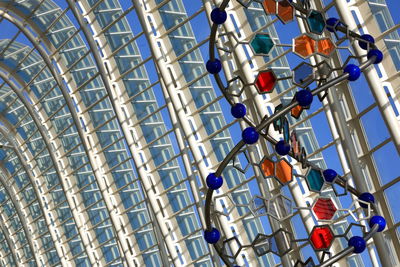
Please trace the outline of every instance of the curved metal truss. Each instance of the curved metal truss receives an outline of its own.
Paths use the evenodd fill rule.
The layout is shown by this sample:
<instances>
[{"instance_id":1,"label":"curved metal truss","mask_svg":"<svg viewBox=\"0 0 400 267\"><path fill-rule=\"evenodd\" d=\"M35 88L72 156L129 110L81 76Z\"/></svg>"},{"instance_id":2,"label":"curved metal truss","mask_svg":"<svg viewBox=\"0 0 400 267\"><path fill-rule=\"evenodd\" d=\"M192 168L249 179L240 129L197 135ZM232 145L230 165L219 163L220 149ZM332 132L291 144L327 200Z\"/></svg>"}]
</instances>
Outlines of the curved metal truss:
<instances>
[{"instance_id":1,"label":"curved metal truss","mask_svg":"<svg viewBox=\"0 0 400 267\"><path fill-rule=\"evenodd\" d=\"M6 30L0 40L0 266L222 266L217 251L205 241L203 235L206 224L204 208L207 190L205 180L231 150L244 123L227 119L226 106L207 73L203 59L209 39L210 12L220 1L200 0L189 3L179 0L135 0L129 1L107 0L54 1L48 0L0 0L0 27ZM379 100L364 111L380 108L391 135L374 147L369 147L352 95L344 84L337 88L343 110L326 102L318 110L302 114L297 125L303 132L300 140L310 143L309 159L324 167L323 152L336 145L346 178L363 174L372 184L367 188L375 192L379 210L387 220L386 238L394 248L390 257L397 261L400 254L399 240L395 238L398 222L391 218L390 206L383 191L400 181L398 176L383 185L372 154L387 144L400 144L400 125L389 121L398 104L399 78L391 72L388 56L381 67L389 77L384 83L390 88L389 94L374 86L374 94ZM253 165L261 154L269 154L270 148L265 143L257 147L248 148L222 171L228 185L214 197L219 215L217 221L230 241L248 243L259 233L280 228L273 220L266 222L257 216L233 209L234 204L248 203L259 194L261 198L278 194L277 182L257 183L261 174L258 166ZM226 76L236 91L243 81L233 79L239 73L250 79L269 62L254 58L251 51L243 51L243 42L252 38L255 32L267 29L278 39L273 23L264 13L262 5L251 1L234 1L227 7L231 22L218 32L223 38L218 42ZM269 97L248 97L251 119L258 123L267 115L266 107L272 110L282 101L292 95L293 85L279 80L281 91ZM295 245L290 253L278 259L269 253L257 259L252 248L244 247L240 252L241 264L253 266L267 266L302 258L303 247ZM334 138L325 146L319 147L309 121L324 110L328 115ZM314 201L315 195L303 191L304 181L290 183L298 208ZM346 11L347 1L336 0L326 7L335 6L348 25L355 30L354 21ZM299 219L305 226L304 231L310 233L316 223L299 209ZM348 123L354 131L343 133L343 125L338 125L338 114L349 119ZM283 74L289 68L284 54L275 57ZM232 53L223 52L227 41L239 43ZM288 220L281 224L295 233L298 227ZM314 8L323 9L323 1L311 1ZM376 261L373 242L369 245L372 262ZM368 27L378 37L377 26L368 21ZM348 150L352 151L352 161L347 166ZM386 44L381 41L376 44L382 51ZM335 64L340 64L340 56L334 55ZM386 108L388 98L392 98L390 105L391 111ZM383 249L376 244L380 258ZM351 142L352 138L358 140L359 147ZM331 247L333 252L340 251L341 247ZM397 29L389 29L382 38ZM196 27L201 24L207 25L203 30Z\"/></svg>"}]
</instances>

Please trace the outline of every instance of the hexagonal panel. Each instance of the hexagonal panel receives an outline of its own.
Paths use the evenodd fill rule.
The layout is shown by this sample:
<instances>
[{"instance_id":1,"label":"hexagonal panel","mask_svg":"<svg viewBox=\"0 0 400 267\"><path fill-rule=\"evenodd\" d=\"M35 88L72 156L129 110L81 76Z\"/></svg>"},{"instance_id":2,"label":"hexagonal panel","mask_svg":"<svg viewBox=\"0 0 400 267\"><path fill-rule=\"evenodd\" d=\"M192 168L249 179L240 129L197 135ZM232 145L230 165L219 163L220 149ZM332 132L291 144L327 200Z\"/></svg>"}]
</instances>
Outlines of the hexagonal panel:
<instances>
[{"instance_id":1,"label":"hexagonal panel","mask_svg":"<svg viewBox=\"0 0 400 267\"><path fill-rule=\"evenodd\" d=\"M233 260L235 260L240 253L242 249L242 245L241 244L236 236L232 237L223 241L223 246L222 244L223 250L223 254L227 257Z\"/></svg>"},{"instance_id":2,"label":"hexagonal panel","mask_svg":"<svg viewBox=\"0 0 400 267\"><path fill-rule=\"evenodd\" d=\"M367 220L371 218L373 214L373 212L371 208L371 203L365 202L361 200L355 198L347 210L348 212L353 218L356 222L360 222L363 220ZM356 212L358 211L356 203L357 204L362 204L360 203L367 205L367 209L364 209L364 211L363 216L360 216L360 214Z\"/></svg>"},{"instance_id":3,"label":"hexagonal panel","mask_svg":"<svg viewBox=\"0 0 400 267\"><path fill-rule=\"evenodd\" d=\"M255 216L262 216L267 215L267 204L268 200L266 198L259 196L256 195L252 197L249 208L250 208L251 213Z\"/></svg>"},{"instance_id":4,"label":"hexagonal panel","mask_svg":"<svg viewBox=\"0 0 400 267\"><path fill-rule=\"evenodd\" d=\"M266 158L261 162L261 167L262 171L266 178L271 177L275 175L275 163L272 159Z\"/></svg>"},{"instance_id":5,"label":"hexagonal panel","mask_svg":"<svg viewBox=\"0 0 400 267\"><path fill-rule=\"evenodd\" d=\"M293 20L294 18L294 10L289 1L285 0L278 2L277 11L277 15L280 20L285 24Z\"/></svg>"},{"instance_id":6,"label":"hexagonal panel","mask_svg":"<svg viewBox=\"0 0 400 267\"><path fill-rule=\"evenodd\" d=\"M295 38L294 41L293 52L303 58L305 58L309 57L315 53L316 51L316 42L314 39L307 35L302 35L300 36Z\"/></svg>"},{"instance_id":7,"label":"hexagonal panel","mask_svg":"<svg viewBox=\"0 0 400 267\"><path fill-rule=\"evenodd\" d=\"M258 234L254 240L251 245L257 256L262 256L270 252L275 254L280 257L286 254L291 250L292 236L290 233L282 229L280 229L274 233L270 235ZM276 242L278 238L281 242Z\"/></svg>"},{"instance_id":8,"label":"hexagonal panel","mask_svg":"<svg viewBox=\"0 0 400 267\"><path fill-rule=\"evenodd\" d=\"M292 181L293 175L293 168L289 162L284 158L281 158L280 161L275 164L275 176L280 183L282 184L286 184Z\"/></svg>"},{"instance_id":9,"label":"hexagonal panel","mask_svg":"<svg viewBox=\"0 0 400 267\"><path fill-rule=\"evenodd\" d=\"M250 43L250 45L253 51L256 55L266 55L271 51L274 46L273 40L272 39L269 34L258 33L260 34L256 34Z\"/></svg>"},{"instance_id":10,"label":"hexagonal panel","mask_svg":"<svg viewBox=\"0 0 400 267\"><path fill-rule=\"evenodd\" d=\"M306 20L310 30L313 33L321 35L323 32L325 28L326 24L325 20L321 12L319 12L315 10L311 10L308 15Z\"/></svg>"},{"instance_id":11,"label":"hexagonal panel","mask_svg":"<svg viewBox=\"0 0 400 267\"><path fill-rule=\"evenodd\" d=\"M258 234L254 240L251 245L256 255L260 257L270 252L271 248L271 237L267 235L262 234Z\"/></svg>"},{"instance_id":12,"label":"hexagonal panel","mask_svg":"<svg viewBox=\"0 0 400 267\"><path fill-rule=\"evenodd\" d=\"M280 117L274 120L273 123L274 129L275 131L279 131L279 128L280 130L283 124L284 120L283 118L285 117L280 116ZM281 104L279 104L279 105L275 107L274 112L275 113L277 113L281 108L282 110L283 105Z\"/></svg>"},{"instance_id":13,"label":"hexagonal panel","mask_svg":"<svg viewBox=\"0 0 400 267\"><path fill-rule=\"evenodd\" d=\"M326 38L318 40L317 45L317 52L323 56L328 57L335 51L335 45L331 40L330 38Z\"/></svg>"},{"instance_id":14,"label":"hexagonal panel","mask_svg":"<svg viewBox=\"0 0 400 267\"><path fill-rule=\"evenodd\" d=\"M276 77L276 76L272 70L267 70L265 71L259 72L255 82L256 88L257 88L259 93L268 93L272 92L275 86L277 78Z\"/></svg>"},{"instance_id":15,"label":"hexagonal panel","mask_svg":"<svg viewBox=\"0 0 400 267\"><path fill-rule=\"evenodd\" d=\"M293 153L295 157L301 154L301 148L299 140L297 139L297 135L295 130L293 130L290 137L291 143L291 148Z\"/></svg>"},{"instance_id":16,"label":"hexagonal panel","mask_svg":"<svg viewBox=\"0 0 400 267\"><path fill-rule=\"evenodd\" d=\"M276 162L271 159L267 157L265 157L261 163L261 169L266 178L270 177L274 177L282 184L286 184L292 181L293 172L293 168L289 162L284 158L280 159Z\"/></svg>"},{"instance_id":17,"label":"hexagonal panel","mask_svg":"<svg viewBox=\"0 0 400 267\"><path fill-rule=\"evenodd\" d=\"M275 0L264 0L262 4L265 12L267 15L271 15L276 14L276 10L277 4Z\"/></svg>"},{"instance_id":18,"label":"hexagonal panel","mask_svg":"<svg viewBox=\"0 0 400 267\"><path fill-rule=\"evenodd\" d=\"M323 186L324 182L322 171L317 169L311 168L310 168L306 176L306 180L310 191L319 192L320 192Z\"/></svg>"},{"instance_id":19,"label":"hexagonal panel","mask_svg":"<svg viewBox=\"0 0 400 267\"><path fill-rule=\"evenodd\" d=\"M282 221L286 219L292 215L293 208L293 204L292 200L281 194L279 194L268 201L268 215L279 221Z\"/></svg>"},{"instance_id":20,"label":"hexagonal panel","mask_svg":"<svg viewBox=\"0 0 400 267\"><path fill-rule=\"evenodd\" d=\"M285 117L283 124L282 130L285 143L289 143L290 139L289 141L290 138L289 123L287 119Z\"/></svg>"},{"instance_id":21,"label":"hexagonal panel","mask_svg":"<svg viewBox=\"0 0 400 267\"><path fill-rule=\"evenodd\" d=\"M299 105L297 105L297 106L291 109L291 116L297 119L299 118L303 110L303 107Z\"/></svg>"},{"instance_id":22,"label":"hexagonal panel","mask_svg":"<svg viewBox=\"0 0 400 267\"><path fill-rule=\"evenodd\" d=\"M312 210L319 221L320 220L331 220L334 216L337 210L337 209L334 203L331 198L329 198L319 197L315 202L312 208Z\"/></svg>"},{"instance_id":23,"label":"hexagonal panel","mask_svg":"<svg viewBox=\"0 0 400 267\"><path fill-rule=\"evenodd\" d=\"M309 84L313 82L313 75L314 71L312 66L305 62L303 62L293 69L293 83L298 86L302 88L306 88Z\"/></svg>"},{"instance_id":24,"label":"hexagonal panel","mask_svg":"<svg viewBox=\"0 0 400 267\"><path fill-rule=\"evenodd\" d=\"M228 85L225 89L228 95L235 97L240 97L240 96L248 85L243 81L242 77L238 76L237 76L232 79L228 81Z\"/></svg>"},{"instance_id":25,"label":"hexagonal panel","mask_svg":"<svg viewBox=\"0 0 400 267\"><path fill-rule=\"evenodd\" d=\"M330 65L325 61L323 61L316 66L316 67L318 70L318 74L320 79L324 79L328 78L331 74L332 73L332 69Z\"/></svg>"},{"instance_id":26,"label":"hexagonal panel","mask_svg":"<svg viewBox=\"0 0 400 267\"><path fill-rule=\"evenodd\" d=\"M213 212L220 215L227 217L229 217L233 211L235 209L239 209L244 207L239 207L240 203L235 200L234 202L230 193L227 194L219 195L214 198L214 203L216 204L212 206L213 208ZM246 204L241 206L246 206L247 209L243 211L247 212L249 211L247 203Z\"/></svg>"},{"instance_id":27,"label":"hexagonal panel","mask_svg":"<svg viewBox=\"0 0 400 267\"><path fill-rule=\"evenodd\" d=\"M334 239L334 235L329 226L327 225L323 225L325 226L315 226L310 235L310 242L314 249L315 250L325 250L329 249Z\"/></svg>"},{"instance_id":28,"label":"hexagonal panel","mask_svg":"<svg viewBox=\"0 0 400 267\"><path fill-rule=\"evenodd\" d=\"M251 165L247 151L244 149L240 150L239 150L235 157L233 157L232 164L233 168L244 174L245 174L250 167Z\"/></svg>"},{"instance_id":29,"label":"hexagonal panel","mask_svg":"<svg viewBox=\"0 0 400 267\"><path fill-rule=\"evenodd\" d=\"M297 260L297 261L294 266L295 267L314 267L316 266L312 258L310 257L304 262L300 261L302 260Z\"/></svg>"}]
</instances>

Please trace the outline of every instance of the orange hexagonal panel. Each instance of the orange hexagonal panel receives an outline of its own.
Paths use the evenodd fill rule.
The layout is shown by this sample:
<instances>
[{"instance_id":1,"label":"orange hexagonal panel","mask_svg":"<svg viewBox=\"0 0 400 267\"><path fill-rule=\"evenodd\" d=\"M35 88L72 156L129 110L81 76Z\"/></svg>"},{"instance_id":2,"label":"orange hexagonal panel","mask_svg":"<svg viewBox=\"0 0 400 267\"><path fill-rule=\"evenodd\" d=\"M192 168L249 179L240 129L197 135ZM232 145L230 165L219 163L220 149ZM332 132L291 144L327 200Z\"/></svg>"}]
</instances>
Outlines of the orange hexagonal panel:
<instances>
[{"instance_id":1,"label":"orange hexagonal panel","mask_svg":"<svg viewBox=\"0 0 400 267\"><path fill-rule=\"evenodd\" d=\"M285 159L281 159L277 164L276 162L276 178L283 184L285 184L291 181L292 181L292 167Z\"/></svg>"},{"instance_id":2,"label":"orange hexagonal panel","mask_svg":"<svg viewBox=\"0 0 400 267\"><path fill-rule=\"evenodd\" d=\"M293 20L294 18L294 10L292 6L290 5L289 1L285 0L283 1L278 2L278 6L277 15L280 20L284 23L287 23Z\"/></svg>"},{"instance_id":3,"label":"orange hexagonal panel","mask_svg":"<svg viewBox=\"0 0 400 267\"><path fill-rule=\"evenodd\" d=\"M276 6L277 4L275 0L264 0L263 3L264 10L266 14L270 15L272 14L276 14Z\"/></svg>"},{"instance_id":4,"label":"orange hexagonal panel","mask_svg":"<svg viewBox=\"0 0 400 267\"><path fill-rule=\"evenodd\" d=\"M275 163L269 159L267 158L262 162L261 167L261 168L263 172L266 177L273 176L274 174L274 167Z\"/></svg>"},{"instance_id":5,"label":"orange hexagonal panel","mask_svg":"<svg viewBox=\"0 0 400 267\"><path fill-rule=\"evenodd\" d=\"M293 167L283 158L276 162L275 162L268 158L264 158L266 159L261 163L261 167L262 171L266 177L275 177L280 183L285 184L291 181L292 179L292 171Z\"/></svg>"},{"instance_id":6,"label":"orange hexagonal panel","mask_svg":"<svg viewBox=\"0 0 400 267\"><path fill-rule=\"evenodd\" d=\"M330 38L326 38L324 39L318 40L317 47L317 52L322 55L327 57L331 55L331 53L335 50L335 46L333 42L332 42Z\"/></svg>"},{"instance_id":7,"label":"orange hexagonal panel","mask_svg":"<svg viewBox=\"0 0 400 267\"><path fill-rule=\"evenodd\" d=\"M297 106L291 109L291 116L297 119L299 118L303 110L303 107L299 105L297 105Z\"/></svg>"},{"instance_id":8,"label":"orange hexagonal panel","mask_svg":"<svg viewBox=\"0 0 400 267\"><path fill-rule=\"evenodd\" d=\"M263 71L259 73L256 79L255 84L257 88L259 93L270 93L274 89L276 82L277 79L273 71L271 70L266 70L268 71Z\"/></svg>"},{"instance_id":9,"label":"orange hexagonal panel","mask_svg":"<svg viewBox=\"0 0 400 267\"><path fill-rule=\"evenodd\" d=\"M304 58L306 58L310 56L316 52L315 50L316 48L316 41L307 35L303 35L294 39L294 53L295 53Z\"/></svg>"}]
</instances>

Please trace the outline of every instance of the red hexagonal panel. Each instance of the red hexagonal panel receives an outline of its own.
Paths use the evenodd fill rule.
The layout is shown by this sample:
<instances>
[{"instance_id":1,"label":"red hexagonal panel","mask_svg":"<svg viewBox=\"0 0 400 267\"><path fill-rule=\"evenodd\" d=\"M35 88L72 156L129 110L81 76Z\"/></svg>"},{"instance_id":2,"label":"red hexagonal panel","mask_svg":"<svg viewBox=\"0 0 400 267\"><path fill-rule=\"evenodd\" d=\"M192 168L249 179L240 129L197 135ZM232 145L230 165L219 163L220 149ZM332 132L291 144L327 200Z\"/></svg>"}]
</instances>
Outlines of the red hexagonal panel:
<instances>
[{"instance_id":1,"label":"red hexagonal panel","mask_svg":"<svg viewBox=\"0 0 400 267\"><path fill-rule=\"evenodd\" d=\"M256 79L255 84L260 94L261 93L270 93L274 89L276 82L277 79L273 71L271 70L266 70L268 71L263 71L259 73Z\"/></svg>"},{"instance_id":2,"label":"red hexagonal panel","mask_svg":"<svg viewBox=\"0 0 400 267\"><path fill-rule=\"evenodd\" d=\"M310 235L310 239L311 243L315 250L328 250L331 245L333 241L334 237L334 236L329 226L316 226L312 231Z\"/></svg>"},{"instance_id":3,"label":"red hexagonal panel","mask_svg":"<svg viewBox=\"0 0 400 267\"><path fill-rule=\"evenodd\" d=\"M331 198L318 198L314 205L312 209L318 220L331 220L335 214L337 210L337 209L333 202Z\"/></svg>"}]
</instances>

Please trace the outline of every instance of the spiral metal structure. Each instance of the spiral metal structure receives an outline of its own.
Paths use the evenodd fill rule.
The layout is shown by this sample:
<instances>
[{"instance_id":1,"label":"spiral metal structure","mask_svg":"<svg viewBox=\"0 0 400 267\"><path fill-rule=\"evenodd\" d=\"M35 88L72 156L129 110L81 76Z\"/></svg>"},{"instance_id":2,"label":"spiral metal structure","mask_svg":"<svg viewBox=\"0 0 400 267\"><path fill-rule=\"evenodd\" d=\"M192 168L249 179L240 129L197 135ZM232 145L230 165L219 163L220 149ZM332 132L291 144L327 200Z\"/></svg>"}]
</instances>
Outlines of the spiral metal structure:
<instances>
[{"instance_id":1,"label":"spiral metal structure","mask_svg":"<svg viewBox=\"0 0 400 267\"><path fill-rule=\"evenodd\" d=\"M208 177L205 210L205 219L206 223L205 236L206 241L212 244L224 263L228 266L236 266L236 259L242 247L251 247L257 256L272 252L282 257L291 250L291 243L309 241L316 251L324 251L319 264L315 264L310 256L305 263L298 259L294 266L328 266L353 253L359 253L364 251L366 242L385 228L386 223L383 217L379 216L372 195L366 192L360 192L354 187L349 185L346 179L330 169L323 170L308 160L304 151L296 139L289 135L289 125L284 115L290 114L297 119L300 113L311 105L314 96L318 96L321 102L327 95L329 88L345 81L355 81L365 69L382 61L383 55L375 46L373 37L369 35L360 35L349 30L346 25L335 18L330 18L325 22L320 11L312 10L308 1L259 1L264 7L267 14L276 14L279 8L292 9L288 12L297 12L296 16L307 21L309 30L320 36L325 28L334 34L340 42L339 32L352 42L357 42L366 52L367 60L358 66L352 64L344 65L342 69L335 69L339 74L335 77L327 80L323 70L318 70L321 78L316 88L311 90L307 86L307 77L297 82L308 88L297 92L290 103L284 106L280 105L270 117L266 116L257 124L246 113L246 107L237 101L241 98L229 91L229 84L232 80L228 81L228 86L225 85L220 74L221 64L215 53L217 45L217 38L222 38L218 33L218 26L224 23L227 17L225 9L231 0L224 0L219 7L215 8L211 14L212 23L209 47L210 58L207 64L209 73L213 75L218 87L232 108L232 115L236 118L242 119L248 127L242 133L242 138L219 165L215 173L211 173ZM287 155L300 162L303 169L310 169L307 175L308 186L313 190L313 171L321 172L324 180L332 187L336 184L345 189L344 196L347 192L358 198L359 205L364 208L368 216L361 220L369 220L370 229L364 233L363 237L358 237L348 240L348 247L332 256L324 257L330 245L320 246L316 243L327 241L326 235L333 237L328 225L315 227L308 238L294 240L290 238L290 230L280 229L269 236L260 234L249 244L240 244L237 238L229 238L221 237L218 229L213 226L212 220L216 213L213 202L213 193L223 185L222 172L246 147L264 140L259 140L259 135L276 149L276 159L272 166L271 176L277 179L284 186L288 182L282 177L285 167L275 165L286 161L282 157ZM320 197L314 204L312 209L319 220L331 220L337 209L329 198ZM257 55L267 55L272 48L273 43L267 34L257 34L249 44ZM269 69L259 73L253 86L257 88L259 93L271 92L274 86L274 80L268 89L263 88L262 73L269 75L266 79L277 79ZM272 124L277 131L283 134L283 140L279 141L270 135L270 128ZM277 199L260 197L262 204L267 206ZM233 240L240 246L233 248L227 244ZM245 3L239 1L245 9L250 5L251 1ZM316 42L331 42L329 38L316 40ZM274 217L268 207L265 212L269 217ZM260 169L265 173L268 168L261 163ZM315 53L311 52L307 55L299 55L307 58ZM331 214L322 214L324 210L330 210ZM304 35L303 38L312 39L312 36ZM277 218L281 222L289 217ZM225 50L230 52L235 50L231 47ZM296 51L296 39L292 49ZM258 36L265 41L255 40ZM324 56L329 57L330 52L326 52ZM278 248L273 249L273 241ZM279 20L285 23L283 16ZM314 191L321 193L321 188Z\"/></svg>"}]
</instances>

